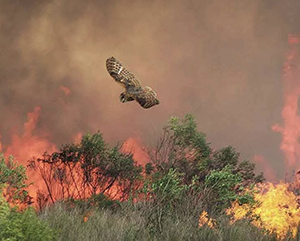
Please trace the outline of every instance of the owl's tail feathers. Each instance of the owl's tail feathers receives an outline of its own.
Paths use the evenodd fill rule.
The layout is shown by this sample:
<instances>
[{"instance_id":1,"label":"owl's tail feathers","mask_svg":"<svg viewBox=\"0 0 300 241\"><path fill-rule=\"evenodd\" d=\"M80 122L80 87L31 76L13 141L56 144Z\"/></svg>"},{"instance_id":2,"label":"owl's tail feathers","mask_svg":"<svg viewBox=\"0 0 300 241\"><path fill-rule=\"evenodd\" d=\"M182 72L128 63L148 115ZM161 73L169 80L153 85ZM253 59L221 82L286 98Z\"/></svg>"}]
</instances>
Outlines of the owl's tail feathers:
<instances>
[{"instance_id":1,"label":"owl's tail feathers","mask_svg":"<svg viewBox=\"0 0 300 241\"><path fill-rule=\"evenodd\" d=\"M157 95L155 91L154 90L153 91L151 87L147 86L144 88L144 91L152 93L155 98Z\"/></svg>"}]
</instances>

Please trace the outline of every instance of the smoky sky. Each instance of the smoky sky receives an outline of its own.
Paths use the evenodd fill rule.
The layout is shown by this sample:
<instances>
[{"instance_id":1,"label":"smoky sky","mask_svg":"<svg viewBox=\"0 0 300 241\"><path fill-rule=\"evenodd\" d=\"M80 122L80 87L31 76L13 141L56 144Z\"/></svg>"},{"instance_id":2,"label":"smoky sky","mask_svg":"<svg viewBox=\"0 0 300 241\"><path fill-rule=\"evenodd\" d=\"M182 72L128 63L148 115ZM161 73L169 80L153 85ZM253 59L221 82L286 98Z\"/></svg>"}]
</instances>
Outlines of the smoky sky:
<instances>
[{"instance_id":1,"label":"smoky sky","mask_svg":"<svg viewBox=\"0 0 300 241\"><path fill-rule=\"evenodd\" d=\"M208 140L215 149L232 144L241 154L242 158L253 159L253 155L263 155L275 172L280 174L283 163L283 155L280 150L281 135L272 131L271 126L275 123L282 123L281 112L283 101L282 69L288 47L287 34L300 33L300 2L296 0L285 1L277 0L247 0L131 1L77 0L71 1L55 0L51 1L31 0L0 0L0 133L2 137L2 144L9 145L12 133L21 133L28 114L37 106L42 108L36 134L47 133L50 141L58 145L69 142L76 133L101 131L108 142L113 143L126 139L131 136L140 136L145 144L152 142L157 136L166 120L171 116L183 117L187 113L194 114L200 131L206 133ZM105 67L105 60L111 56L117 57L144 85L150 85L157 93L160 105L147 110L143 109L136 103L132 102L123 104L119 100L119 94L123 91L108 74ZM63 86L69 88L71 92L68 96L59 88Z\"/></svg>"}]
</instances>

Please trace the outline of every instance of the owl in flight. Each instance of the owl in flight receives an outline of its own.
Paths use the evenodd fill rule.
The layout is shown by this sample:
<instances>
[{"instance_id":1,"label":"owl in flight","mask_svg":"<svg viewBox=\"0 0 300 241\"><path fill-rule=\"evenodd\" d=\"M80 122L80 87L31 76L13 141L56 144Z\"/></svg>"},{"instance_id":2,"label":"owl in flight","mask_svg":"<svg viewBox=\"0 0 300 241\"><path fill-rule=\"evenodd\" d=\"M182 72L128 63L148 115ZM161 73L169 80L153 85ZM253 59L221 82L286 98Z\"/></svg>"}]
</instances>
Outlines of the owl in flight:
<instances>
[{"instance_id":1,"label":"owl in flight","mask_svg":"<svg viewBox=\"0 0 300 241\"><path fill-rule=\"evenodd\" d=\"M123 103L135 100L144 108L149 108L155 105L159 105L159 101L156 97L156 93L148 86L142 88L140 83L131 72L130 72L124 67L122 65L116 58L111 57L106 60L106 67L108 72L114 79L118 83L125 88L125 91L120 94L120 101Z\"/></svg>"}]
</instances>

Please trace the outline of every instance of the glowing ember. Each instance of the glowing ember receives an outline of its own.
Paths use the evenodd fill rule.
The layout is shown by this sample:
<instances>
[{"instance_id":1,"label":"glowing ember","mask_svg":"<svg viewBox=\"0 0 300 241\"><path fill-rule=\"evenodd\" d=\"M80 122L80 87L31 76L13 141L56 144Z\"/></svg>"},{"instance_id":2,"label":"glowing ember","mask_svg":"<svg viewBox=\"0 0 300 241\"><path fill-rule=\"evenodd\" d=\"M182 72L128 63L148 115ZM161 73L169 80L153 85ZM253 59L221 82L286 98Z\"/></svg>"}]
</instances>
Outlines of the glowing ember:
<instances>
[{"instance_id":1,"label":"glowing ember","mask_svg":"<svg viewBox=\"0 0 300 241\"><path fill-rule=\"evenodd\" d=\"M83 218L83 221L86 222L87 222L91 214L91 212L87 212L87 214L86 212Z\"/></svg>"},{"instance_id":2,"label":"glowing ember","mask_svg":"<svg viewBox=\"0 0 300 241\"><path fill-rule=\"evenodd\" d=\"M240 219L246 217L249 213L249 217L253 219L252 223L258 227L263 228L271 232L275 232L279 238L283 238L290 230L295 238L297 231L298 225L300 221L300 210L297 202L297 198L292 192L288 190L289 185L285 183L281 183L277 185L271 183L267 183L260 186L260 192L255 194L255 200L261 204L255 207L250 208L250 206L246 205L241 206L236 203L233 203L232 208L226 211L228 214L233 215L233 222ZM259 219L255 218L255 217L259 216Z\"/></svg>"}]
</instances>

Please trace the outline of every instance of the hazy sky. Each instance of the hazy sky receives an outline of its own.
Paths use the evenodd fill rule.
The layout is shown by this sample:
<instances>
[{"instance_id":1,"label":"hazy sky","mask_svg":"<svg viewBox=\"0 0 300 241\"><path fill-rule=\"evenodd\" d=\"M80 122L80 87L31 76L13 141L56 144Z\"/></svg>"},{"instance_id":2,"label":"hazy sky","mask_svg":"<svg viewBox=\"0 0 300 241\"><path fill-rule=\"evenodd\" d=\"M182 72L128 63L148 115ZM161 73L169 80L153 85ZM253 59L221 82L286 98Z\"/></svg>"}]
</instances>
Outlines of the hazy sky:
<instances>
[{"instance_id":1,"label":"hazy sky","mask_svg":"<svg viewBox=\"0 0 300 241\"><path fill-rule=\"evenodd\" d=\"M262 155L276 172L281 173L283 162L283 155L279 148L282 136L271 129L274 123L281 123L281 112L283 104L283 86L282 69L288 47L287 34L300 33L300 0L209 0L138 1L76 0L69 1L57 0L50 1L32 0L0 0L0 133L3 145L9 145L12 133L21 133L28 112L32 112L36 106L41 108L40 117L36 134L47 133L50 141L58 145L70 142L76 133L101 131L108 142L112 143L139 135L145 144L155 139L165 121L172 115L181 117L188 113L195 114L199 129L207 134L207 138L215 148L232 145L241 153L241 157L252 160L255 155ZM147 110L143 109L135 102L123 104L119 101L119 94L123 91L106 72L105 61L110 56L116 57L141 80L142 84L151 86L157 93L161 104ZM65 94L61 86L67 87L71 93Z\"/></svg>"}]
</instances>

